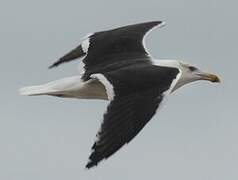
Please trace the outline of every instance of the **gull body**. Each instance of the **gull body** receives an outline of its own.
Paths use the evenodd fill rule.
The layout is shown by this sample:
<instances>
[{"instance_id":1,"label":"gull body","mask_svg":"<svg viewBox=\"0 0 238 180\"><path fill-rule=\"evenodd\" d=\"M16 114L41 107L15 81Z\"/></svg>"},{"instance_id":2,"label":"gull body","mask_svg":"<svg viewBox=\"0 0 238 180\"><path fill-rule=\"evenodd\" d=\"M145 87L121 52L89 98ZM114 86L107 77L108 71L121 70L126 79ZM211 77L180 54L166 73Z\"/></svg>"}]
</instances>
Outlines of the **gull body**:
<instances>
[{"instance_id":1,"label":"gull body","mask_svg":"<svg viewBox=\"0 0 238 180\"><path fill-rule=\"evenodd\" d=\"M157 60L152 58L145 47L145 36L153 29L157 27L161 27L165 25L162 21L149 22L125 26L110 30L93 33L84 38L80 45L65 55L49 67L52 68L66 62L81 58L84 64L84 68L80 75L57 80L43 85L26 87L21 89L20 94L32 96L47 95L67 98L88 99L97 99L108 100L109 104L103 118L103 122L100 129L97 134L97 138L92 147L92 152L86 167L90 168L97 165L100 161L109 157L120 149L124 145L128 143L138 134L154 115L166 97L173 92L184 85L195 81L202 80L213 82L220 82L219 77L213 74L204 72L195 66L184 63L179 60Z\"/></svg>"},{"instance_id":2,"label":"gull body","mask_svg":"<svg viewBox=\"0 0 238 180\"><path fill-rule=\"evenodd\" d=\"M93 76L96 77L85 81L82 80L82 76L74 76L61 79L54 81L41 85L26 87L20 89L20 93L23 95L33 96L42 95L49 95L54 96L71 98L86 99L99 99L108 100L108 95L106 91L105 85L97 79L97 76ZM203 72L196 68L191 71L191 67L195 68L195 66L190 65L186 64L181 61L177 60L170 60L164 59L162 60L153 60L153 64L157 66L162 66L166 67L175 68L180 71L177 81L175 85L171 90L171 93L180 87L188 83L193 82L199 80L207 80L213 82L219 81L218 77L214 75L207 73Z\"/></svg>"}]
</instances>

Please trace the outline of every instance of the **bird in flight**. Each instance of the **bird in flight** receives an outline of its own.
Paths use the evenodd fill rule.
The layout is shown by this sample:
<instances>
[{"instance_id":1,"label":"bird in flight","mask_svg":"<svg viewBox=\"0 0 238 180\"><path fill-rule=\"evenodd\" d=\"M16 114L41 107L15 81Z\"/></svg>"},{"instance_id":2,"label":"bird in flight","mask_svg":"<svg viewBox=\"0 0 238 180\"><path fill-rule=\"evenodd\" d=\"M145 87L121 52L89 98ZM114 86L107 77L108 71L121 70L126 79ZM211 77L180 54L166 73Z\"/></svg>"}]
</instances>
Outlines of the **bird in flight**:
<instances>
[{"instance_id":1,"label":"bird in flight","mask_svg":"<svg viewBox=\"0 0 238 180\"><path fill-rule=\"evenodd\" d=\"M80 75L57 80L43 85L26 87L20 89L20 94L30 96L43 95L47 95L67 98L90 99L97 99L108 100L109 104L103 117L103 121L99 130L96 136L97 137L92 147L92 152L87 163L86 168L90 168L97 165L100 161L109 157L119 150L122 146L130 142L143 128L149 121L159 108L166 97L180 87L188 83L200 80L206 80L212 82L220 82L218 76L208 73L202 71L196 67L182 62L178 60L157 60L152 58L145 47L145 37L152 29L161 27L166 24L161 21L153 21L125 26L110 30L92 33L83 39L80 45L62 57L50 66L50 68L81 58L84 65L83 70Z\"/></svg>"}]
</instances>

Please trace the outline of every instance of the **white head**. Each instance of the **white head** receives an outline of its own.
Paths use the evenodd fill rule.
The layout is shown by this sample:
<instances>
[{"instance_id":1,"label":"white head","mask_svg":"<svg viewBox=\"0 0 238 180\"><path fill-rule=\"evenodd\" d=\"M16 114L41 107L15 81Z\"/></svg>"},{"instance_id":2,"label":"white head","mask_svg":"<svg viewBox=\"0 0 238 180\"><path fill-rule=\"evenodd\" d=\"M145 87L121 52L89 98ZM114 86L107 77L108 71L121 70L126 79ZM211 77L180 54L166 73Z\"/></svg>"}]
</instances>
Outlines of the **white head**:
<instances>
[{"instance_id":1,"label":"white head","mask_svg":"<svg viewBox=\"0 0 238 180\"><path fill-rule=\"evenodd\" d=\"M171 67L178 68L180 71L180 73L178 77L179 78L176 83L172 90L172 92L182 86L188 83L193 82L199 80L204 80L212 82L220 82L220 80L217 75L201 71L201 70L196 67L192 65L187 64L177 60L160 60L156 65Z\"/></svg>"}]
</instances>

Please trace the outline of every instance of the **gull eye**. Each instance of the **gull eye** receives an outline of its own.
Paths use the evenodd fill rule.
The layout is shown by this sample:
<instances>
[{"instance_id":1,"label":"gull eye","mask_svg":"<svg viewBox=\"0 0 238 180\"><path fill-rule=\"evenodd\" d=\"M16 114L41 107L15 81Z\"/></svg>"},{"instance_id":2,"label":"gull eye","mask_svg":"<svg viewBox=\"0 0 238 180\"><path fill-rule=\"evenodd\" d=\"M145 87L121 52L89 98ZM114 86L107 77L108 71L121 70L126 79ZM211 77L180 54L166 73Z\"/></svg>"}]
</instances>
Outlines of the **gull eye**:
<instances>
[{"instance_id":1,"label":"gull eye","mask_svg":"<svg viewBox=\"0 0 238 180\"><path fill-rule=\"evenodd\" d=\"M196 71L197 69L197 68L193 66L190 66L188 67L190 71Z\"/></svg>"}]
</instances>

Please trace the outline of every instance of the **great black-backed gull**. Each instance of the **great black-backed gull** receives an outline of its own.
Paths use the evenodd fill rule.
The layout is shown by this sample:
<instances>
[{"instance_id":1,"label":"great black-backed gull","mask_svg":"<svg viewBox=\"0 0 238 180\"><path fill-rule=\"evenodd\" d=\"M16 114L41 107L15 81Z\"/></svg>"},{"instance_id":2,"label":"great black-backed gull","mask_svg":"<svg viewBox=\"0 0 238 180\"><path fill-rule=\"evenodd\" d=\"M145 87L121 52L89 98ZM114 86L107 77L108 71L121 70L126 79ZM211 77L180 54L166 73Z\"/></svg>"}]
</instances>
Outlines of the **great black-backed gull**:
<instances>
[{"instance_id":1,"label":"great black-backed gull","mask_svg":"<svg viewBox=\"0 0 238 180\"><path fill-rule=\"evenodd\" d=\"M89 35L84 39L80 45L54 63L50 68L55 67L63 63L71 61L79 58L83 58L84 68L82 74L76 76L62 79L42 85L22 88L20 91L22 95L48 95L61 97L85 99L98 99L109 100L110 102L104 115L102 124L100 129L96 135L97 139L92 147L92 152L89 158L89 162L85 167L90 168L98 164L100 161L109 157L117 151L125 144L130 142L141 130L153 116L165 98L174 91L185 84L199 80L207 80L213 82L220 82L219 78L215 75L204 72L195 67L177 60L156 60L151 57L145 47L145 35L153 29L164 25L163 21L155 21L131 25L110 30L98 32Z\"/></svg>"}]
</instances>

